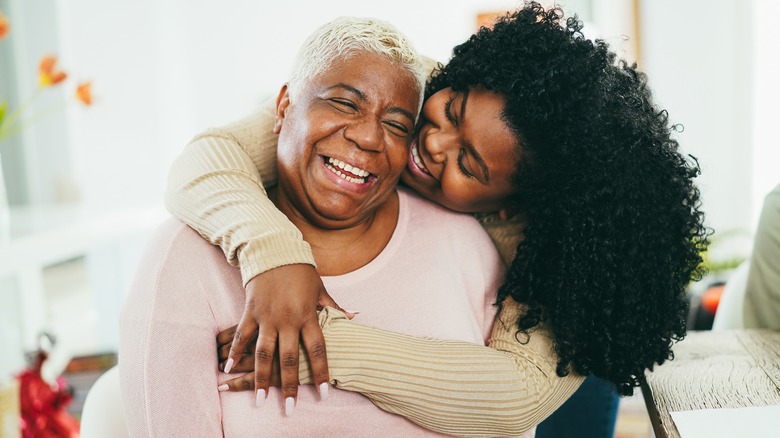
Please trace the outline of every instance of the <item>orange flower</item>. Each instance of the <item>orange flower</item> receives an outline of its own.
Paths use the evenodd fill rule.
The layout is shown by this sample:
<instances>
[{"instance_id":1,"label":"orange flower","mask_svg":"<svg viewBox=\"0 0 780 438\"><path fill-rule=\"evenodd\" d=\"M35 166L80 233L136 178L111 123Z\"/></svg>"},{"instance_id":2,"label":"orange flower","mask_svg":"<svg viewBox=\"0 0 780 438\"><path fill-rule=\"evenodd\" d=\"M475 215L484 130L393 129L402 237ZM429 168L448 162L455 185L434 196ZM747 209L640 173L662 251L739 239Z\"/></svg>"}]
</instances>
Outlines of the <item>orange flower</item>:
<instances>
[{"instance_id":1,"label":"orange flower","mask_svg":"<svg viewBox=\"0 0 780 438\"><path fill-rule=\"evenodd\" d=\"M84 104L88 106L92 104L91 82L83 82L78 85L75 96L80 101Z\"/></svg>"},{"instance_id":2,"label":"orange flower","mask_svg":"<svg viewBox=\"0 0 780 438\"><path fill-rule=\"evenodd\" d=\"M10 32L10 25L8 20L3 13L1 9L0 12L0 39L2 39L6 37Z\"/></svg>"},{"instance_id":3,"label":"orange flower","mask_svg":"<svg viewBox=\"0 0 780 438\"><path fill-rule=\"evenodd\" d=\"M65 80L68 75L62 71L54 71L57 62L57 58L53 56L44 56L39 63L39 87L44 88L58 84Z\"/></svg>"}]
</instances>

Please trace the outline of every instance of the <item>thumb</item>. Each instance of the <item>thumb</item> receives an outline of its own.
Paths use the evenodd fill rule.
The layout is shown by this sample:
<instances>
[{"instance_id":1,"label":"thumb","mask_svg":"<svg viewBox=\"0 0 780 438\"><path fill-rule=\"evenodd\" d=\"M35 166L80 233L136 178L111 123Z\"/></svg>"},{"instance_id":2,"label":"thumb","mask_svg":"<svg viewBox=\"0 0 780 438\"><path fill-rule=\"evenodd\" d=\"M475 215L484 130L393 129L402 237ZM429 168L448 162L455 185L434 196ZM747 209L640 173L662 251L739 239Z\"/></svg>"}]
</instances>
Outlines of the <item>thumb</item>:
<instances>
[{"instance_id":1,"label":"thumb","mask_svg":"<svg viewBox=\"0 0 780 438\"><path fill-rule=\"evenodd\" d=\"M336 309L342 312L346 315L348 319L353 319L356 313L348 311L342 308L329 294L325 289L321 289L318 301L318 308L322 309L326 307L331 307Z\"/></svg>"},{"instance_id":2,"label":"thumb","mask_svg":"<svg viewBox=\"0 0 780 438\"><path fill-rule=\"evenodd\" d=\"M317 304L319 308L331 307L339 310L343 312L344 311L335 301L323 287L320 292Z\"/></svg>"}]
</instances>

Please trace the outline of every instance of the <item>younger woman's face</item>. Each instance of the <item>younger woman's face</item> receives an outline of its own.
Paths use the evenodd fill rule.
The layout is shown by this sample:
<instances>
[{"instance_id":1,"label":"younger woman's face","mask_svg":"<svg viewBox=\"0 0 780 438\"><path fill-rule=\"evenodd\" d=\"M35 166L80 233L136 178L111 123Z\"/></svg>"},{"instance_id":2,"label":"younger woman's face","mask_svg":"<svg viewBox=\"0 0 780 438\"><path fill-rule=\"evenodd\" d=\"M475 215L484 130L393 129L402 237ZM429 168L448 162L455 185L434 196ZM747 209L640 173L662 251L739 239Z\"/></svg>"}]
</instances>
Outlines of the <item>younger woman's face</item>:
<instances>
[{"instance_id":1,"label":"younger woman's face","mask_svg":"<svg viewBox=\"0 0 780 438\"><path fill-rule=\"evenodd\" d=\"M432 95L425 103L420 118L420 124L411 142L408 163L401 177L402 181L425 197L450 209L465 212L493 212L505 207L507 197L513 194L512 177L519 154L517 137L502 119L502 112L506 103L501 95L481 88L474 88L464 92L456 92L448 87Z\"/></svg>"}]
</instances>

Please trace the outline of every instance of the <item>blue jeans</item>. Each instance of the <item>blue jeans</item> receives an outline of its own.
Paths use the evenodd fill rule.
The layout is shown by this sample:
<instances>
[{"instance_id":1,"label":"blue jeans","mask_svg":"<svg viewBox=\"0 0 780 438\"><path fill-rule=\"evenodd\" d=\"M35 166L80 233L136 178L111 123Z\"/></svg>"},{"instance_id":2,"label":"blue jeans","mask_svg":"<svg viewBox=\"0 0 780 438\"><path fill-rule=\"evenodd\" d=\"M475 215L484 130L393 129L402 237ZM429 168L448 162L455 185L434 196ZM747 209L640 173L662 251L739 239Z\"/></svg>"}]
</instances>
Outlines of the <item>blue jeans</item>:
<instances>
[{"instance_id":1,"label":"blue jeans","mask_svg":"<svg viewBox=\"0 0 780 438\"><path fill-rule=\"evenodd\" d=\"M613 438L619 403L619 397L612 384L605 380L594 376L589 376L575 393L557 410L537 427L536 438L565 438L569 437L586 438Z\"/></svg>"}]
</instances>

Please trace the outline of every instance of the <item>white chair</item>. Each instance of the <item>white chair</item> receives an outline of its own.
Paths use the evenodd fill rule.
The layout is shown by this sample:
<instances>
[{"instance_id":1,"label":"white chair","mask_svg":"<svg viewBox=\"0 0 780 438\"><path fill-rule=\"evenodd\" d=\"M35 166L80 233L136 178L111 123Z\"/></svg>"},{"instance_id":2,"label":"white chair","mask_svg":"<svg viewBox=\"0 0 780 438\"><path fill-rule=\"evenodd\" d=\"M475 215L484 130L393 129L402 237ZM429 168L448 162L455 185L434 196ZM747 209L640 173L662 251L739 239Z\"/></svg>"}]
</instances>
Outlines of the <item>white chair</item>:
<instances>
[{"instance_id":1,"label":"white chair","mask_svg":"<svg viewBox=\"0 0 780 438\"><path fill-rule=\"evenodd\" d=\"M744 328L744 318L743 313L746 287L748 274L750 265L749 260L745 260L738 266L728 279L718 305L713 321L712 330L723 330Z\"/></svg>"},{"instance_id":2,"label":"white chair","mask_svg":"<svg viewBox=\"0 0 780 438\"><path fill-rule=\"evenodd\" d=\"M103 374L90 389L85 400L81 420L80 434L81 438L129 438L122 402L118 366L114 366Z\"/></svg>"}]
</instances>

